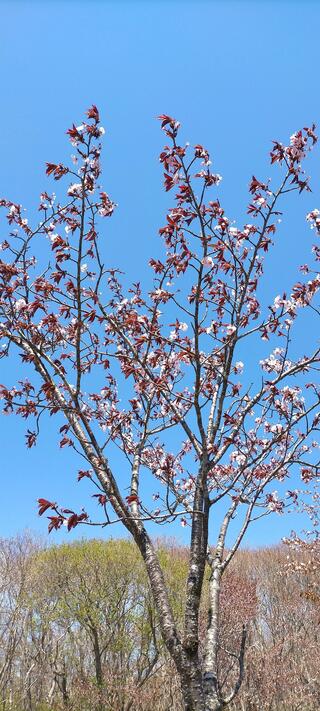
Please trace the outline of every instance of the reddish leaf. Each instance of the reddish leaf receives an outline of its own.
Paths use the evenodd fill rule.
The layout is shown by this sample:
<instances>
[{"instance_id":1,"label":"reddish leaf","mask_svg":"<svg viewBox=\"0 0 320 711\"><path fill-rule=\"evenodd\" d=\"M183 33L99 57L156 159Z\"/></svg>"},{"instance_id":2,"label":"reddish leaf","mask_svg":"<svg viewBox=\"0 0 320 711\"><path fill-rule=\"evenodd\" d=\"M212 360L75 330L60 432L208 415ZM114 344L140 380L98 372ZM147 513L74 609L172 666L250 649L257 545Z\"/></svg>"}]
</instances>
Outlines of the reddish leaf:
<instances>
[{"instance_id":1,"label":"reddish leaf","mask_svg":"<svg viewBox=\"0 0 320 711\"><path fill-rule=\"evenodd\" d=\"M62 525L64 520L62 516L51 516L47 518L51 521L49 522L48 529L49 533L53 530L58 530Z\"/></svg>"},{"instance_id":2,"label":"reddish leaf","mask_svg":"<svg viewBox=\"0 0 320 711\"><path fill-rule=\"evenodd\" d=\"M40 516L44 514L49 508L54 509L56 508L56 504L45 499L41 498L39 498L37 502L38 504L39 509L38 513Z\"/></svg>"},{"instance_id":3,"label":"reddish leaf","mask_svg":"<svg viewBox=\"0 0 320 711\"><path fill-rule=\"evenodd\" d=\"M84 511L83 513L79 515L74 513L68 518L67 523L67 528L69 532L72 528L74 528L81 522L87 520L88 516Z\"/></svg>"},{"instance_id":4,"label":"reddish leaf","mask_svg":"<svg viewBox=\"0 0 320 711\"><path fill-rule=\"evenodd\" d=\"M135 502L138 502L139 500L137 495L130 495L126 497L127 504L130 505Z\"/></svg>"},{"instance_id":5,"label":"reddish leaf","mask_svg":"<svg viewBox=\"0 0 320 711\"><path fill-rule=\"evenodd\" d=\"M77 480L79 481L84 478L91 478L91 474L90 470L79 470Z\"/></svg>"},{"instance_id":6,"label":"reddish leaf","mask_svg":"<svg viewBox=\"0 0 320 711\"><path fill-rule=\"evenodd\" d=\"M107 496L104 494L95 494L92 496L97 498L100 505L105 505L107 501Z\"/></svg>"},{"instance_id":7,"label":"reddish leaf","mask_svg":"<svg viewBox=\"0 0 320 711\"><path fill-rule=\"evenodd\" d=\"M30 448L35 445L36 445L37 436L35 432L28 430L26 436L25 434L26 439L26 443L28 448Z\"/></svg>"},{"instance_id":8,"label":"reddish leaf","mask_svg":"<svg viewBox=\"0 0 320 711\"><path fill-rule=\"evenodd\" d=\"M99 112L96 106L96 105L93 104L88 110L87 113L88 118L91 119L95 120L98 123L100 120Z\"/></svg>"},{"instance_id":9,"label":"reddish leaf","mask_svg":"<svg viewBox=\"0 0 320 711\"><path fill-rule=\"evenodd\" d=\"M64 448L66 446L73 446L73 440L65 436L65 438L64 436L60 442L60 448Z\"/></svg>"}]
</instances>

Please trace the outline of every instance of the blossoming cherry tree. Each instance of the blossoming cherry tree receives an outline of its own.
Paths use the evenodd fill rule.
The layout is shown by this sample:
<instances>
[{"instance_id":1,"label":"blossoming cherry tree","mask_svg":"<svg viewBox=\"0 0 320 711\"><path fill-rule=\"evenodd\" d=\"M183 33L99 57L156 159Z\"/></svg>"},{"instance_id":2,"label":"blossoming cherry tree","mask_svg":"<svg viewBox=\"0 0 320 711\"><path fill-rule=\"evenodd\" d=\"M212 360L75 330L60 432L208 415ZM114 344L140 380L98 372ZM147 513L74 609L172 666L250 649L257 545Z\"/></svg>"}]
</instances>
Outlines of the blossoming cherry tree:
<instances>
[{"instance_id":1,"label":"blossoming cherry tree","mask_svg":"<svg viewBox=\"0 0 320 711\"><path fill-rule=\"evenodd\" d=\"M313 126L294 133L288 146L274 142L270 161L280 169L279 186L253 177L250 183L249 223L238 228L227 216L216 194L222 176L212 171L208 150L198 143L194 148L179 142L180 123L166 115L159 117L167 142L160 155L166 192L172 191L174 204L159 232L164 244L162 258L150 258L154 286L148 291L140 282L124 288L119 270L108 264L108 248L98 239L101 220L111 217L116 205L99 184L102 134L98 109L92 105L84 122L67 131L75 152L70 165L47 163L47 175L67 187L64 199L44 191L41 196L39 225L31 227L20 204L1 199L11 233L1 245L0 278L0 330L5 343L1 358L20 356L27 375L16 384L1 385L5 413L16 413L31 422L26 433L27 448L35 447L44 417L54 415L60 434L60 448L69 448L84 461L76 478L91 480L98 517L86 510L77 511L44 498L39 499L39 513L48 515L50 530L81 525L109 526L119 520L133 538L143 558L157 610L162 638L178 672L186 711L219 711L235 698L243 679L246 627L235 649L229 650L232 671L226 680L219 673L220 638L219 611L222 578L251 523L257 519L299 504L300 490L290 487L282 496L278 489L290 482L291 472L299 471L309 487L318 473L316 434L320 423L319 390L316 379L320 356L319 345L310 343L297 355L296 327L301 321L297 314L307 309L319 315L315 300L320 284L318 269L303 264L304 278L270 304L260 297L263 266L278 229L278 204L286 194L310 190L301 164L316 140ZM162 526L178 521L190 532L188 572L185 589L185 616L182 630L176 623L169 590L149 528L150 524ZM199 614L206 570L209 576L209 609L205 640L199 637ZM317 238L320 234L320 213L315 209L306 216ZM261 351L261 338L270 352L253 364L255 346ZM316 262L320 257L320 246L312 247Z\"/></svg>"}]
</instances>

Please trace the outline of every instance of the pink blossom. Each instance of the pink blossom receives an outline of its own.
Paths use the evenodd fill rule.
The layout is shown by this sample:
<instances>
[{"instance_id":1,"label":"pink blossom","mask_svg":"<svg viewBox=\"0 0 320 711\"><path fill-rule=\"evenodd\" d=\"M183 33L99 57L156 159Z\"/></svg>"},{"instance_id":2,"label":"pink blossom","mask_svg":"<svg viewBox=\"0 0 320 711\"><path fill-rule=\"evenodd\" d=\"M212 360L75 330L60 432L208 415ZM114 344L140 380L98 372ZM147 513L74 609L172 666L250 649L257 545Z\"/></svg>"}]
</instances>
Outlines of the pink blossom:
<instances>
[{"instance_id":1,"label":"pink blossom","mask_svg":"<svg viewBox=\"0 0 320 711\"><path fill-rule=\"evenodd\" d=\"M237 330L235 325L229 324L226 328L226 332L227 336L233 336L236 331Z\"/></svg>"},{"instance_id":2,"label":"pink blossom","mask_svg":"<svg viewBox=\"0 0 320 711\"><path fill-rule=\"evenodd\" d=\"M68 195L76 197L80 197L82 193L82 184L80 183L73 183L68 189Z\"/></svg>"},{"instance_id":3,"label":"pink blossom","mask_svg":"<svg viewBox=\"0 0 320 711\"><path fill-rule=\"evenodd\" d=\"M209 256L205 257L201 260L201 261L203 265L208 267L212 267L214 263L212 258Z\"/></svg>"},{"instance_id":4,"label":"pink blossom","mask_svg":"<svg viewBox=\"0 0 320 711\"><path fill-rule=\"evenodd\" d=\"M14 307L17 312L21 311L26 305L26 302L24 298L21 298L15 301Z\"/></svg>"}]
</instances>

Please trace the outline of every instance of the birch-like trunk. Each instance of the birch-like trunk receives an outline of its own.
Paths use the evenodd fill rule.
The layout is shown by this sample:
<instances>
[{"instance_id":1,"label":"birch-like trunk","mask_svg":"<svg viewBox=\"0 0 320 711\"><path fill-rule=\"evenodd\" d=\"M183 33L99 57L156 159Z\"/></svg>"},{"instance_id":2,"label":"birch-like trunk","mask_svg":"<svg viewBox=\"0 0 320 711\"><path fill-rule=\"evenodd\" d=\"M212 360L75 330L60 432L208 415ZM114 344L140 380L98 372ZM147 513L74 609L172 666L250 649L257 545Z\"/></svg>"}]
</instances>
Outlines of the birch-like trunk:
<instances>
[{"instance_id":1,"label":"birch-like trunk","mask_svg":"<svg viewBox=\"0 0 320 711\"><path fill-rule=\"evenodd\" d=\"M185 711L220 711L225 705L220 693L218 678L218 657L219 635L219 614L221 583L221 568L217 560L213 566L209 586L209 618L205 644L204 657L201 663L197 653L193 656L189 656L184 652L182 666L178 671L180 678Z\"/></svg>"},{"instance_id":2,"label":"birch-like trunk","mask_svg":"<svg viewBox=\"0 0 320 711\"><path fill-rule=\"evenodd\" d=\"M220 596L221 582L221 568L217 561L213 566L209 584L209 619L205 645L203 672L204 693L206 702L205 711L218 711L221 707L221 701L219 698L218 673L218 659Z\"/></svg>"},{"instance_id":3,"label":"birch-like trunk","mask_svg":"<svg viewBox=\"0 0 320 711\"><path fill-rule=\"evenodd\" d=\"M185 654L183 657L182 667L178 671L180 678L185 711L220 711L225 706L219 692L217 660L218 652L219 630L219 611L221 580L221 571L220 566L217 562L213 568L209 586L209 598L210 602L208 627L206 637L204 658L201 667L198 655L194 657L189 657Z\"/></svg>"}]
</instances>

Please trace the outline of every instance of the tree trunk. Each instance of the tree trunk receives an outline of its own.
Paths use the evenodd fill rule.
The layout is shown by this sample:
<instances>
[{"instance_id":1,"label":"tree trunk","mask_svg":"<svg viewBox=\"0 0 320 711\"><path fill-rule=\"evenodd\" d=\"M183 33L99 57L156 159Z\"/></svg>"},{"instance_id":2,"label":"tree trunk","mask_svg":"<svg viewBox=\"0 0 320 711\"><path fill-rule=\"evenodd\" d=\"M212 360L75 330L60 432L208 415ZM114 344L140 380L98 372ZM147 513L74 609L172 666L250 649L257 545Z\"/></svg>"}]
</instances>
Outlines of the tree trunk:
<instances>
[{"instance_id":1,"label":"tree trunk","mask_svg":"<svg viewBox=\"0 0 320 711\"><path fill-rule=\"evenodd\" d=\"M201 671L195 662L191 662L184 667L179 673L184 707L184 711L206 711Z\"/></svg>"},{"instance_id":2,"label":"tree trunk","mask_svg":"<svg viewBox=\"0 0 320 711\"><path fill-rule=\"evenodd\" d=\"M219 692L218 675L218 660L219 616L221 581L221 570L219 564L213 567L209 585L210 597L208 626L207 631L204 657L201 664L197 652L188 658L186 663L182 665L182 669L177 669L180 677L183 699L184 699L185 711L220 711L226 706L223 701Z\"/></svg>"},{"instance_id":3,"label":"tree trunk","mask_svg":"<svg viewBox=\"0 0 320 711\"><path fill-rule=\"evenodd\" d=\"M97 631L93 628L93 645L94 649L95 667L95 672L97 685L100 689L103 684L103 674L101 660L101 656L99 643Z\"/></svg>"},{"instance_id":4,"label":"tree trunk","mask_svg":"<svg viewBox=\"0 0 320 711\"><path fill-rule=\"evenodd\" d=\"M208 680L203 676L198 660L190 660L178 672L180 679L184 707L184 711L221 711L222 707L221 703L216 695L212 683L209 691L208 686Z\"/></svg>"},{"instance_id":5,"label":"tree trunk","mask_svg":"<svg viewBox=\"0 0 320 711\"><path fill-rule=\"evenodd\" d=\"M219 567L215 570L214 582L211 588L211 621L209 625L207 651L213 643L213 653L208 654L202 670L198 653L198 643L194 649L185 647L178 634L163 575L156 552L144 528L133 531L135 538L147 568L152 592L159 616L162 637L168 651L176 666L180 682L184 706L184 711L219 711L224 707L218 696L216 676L218 618L219 612L220 580L221 576ZM197 601L192 601L195 606ZM194 642L193 636L190 641Z\"/></svg>"},{"instance_id":6,"label":"tree trunk","mask_svg":"<svg viewBox=\"0 0 320 711\"><path fill-rule=\"evenodd\" d=\"M96 680L98 691L98 703L95 711L104 711L103 694L103 673L101 659L101 655L98 634L96 629L92 627L93 643L94 654L95 662L95 670Z\"/></svg>"},{"instance_id":7,"label":"tree trunk","mask_svg":"<svg viewBox=\"0 0 320 711\"><path fill-rule=\"evenodd\" d=\"M69 696L67 688L67 677L65 671L64 672L61 679L61 691L63 699L63 703L66 708L70 707L69 706Z\"/></svg>"}]
</instances>

